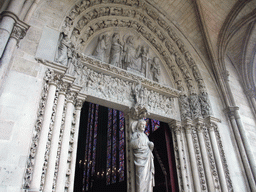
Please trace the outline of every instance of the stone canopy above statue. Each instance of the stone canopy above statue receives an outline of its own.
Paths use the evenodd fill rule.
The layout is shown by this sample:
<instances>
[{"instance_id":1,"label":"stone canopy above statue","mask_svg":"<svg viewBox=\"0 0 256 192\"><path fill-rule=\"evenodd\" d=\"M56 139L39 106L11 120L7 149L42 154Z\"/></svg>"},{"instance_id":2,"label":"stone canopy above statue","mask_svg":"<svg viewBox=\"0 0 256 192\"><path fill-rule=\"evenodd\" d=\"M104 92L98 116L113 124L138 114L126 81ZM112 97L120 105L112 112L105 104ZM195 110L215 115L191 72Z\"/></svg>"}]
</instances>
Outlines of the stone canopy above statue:
<instances>
[{"instance_id":1,"label":"stone canopy above statue","mask_svg":"<svg viewBox=\"0 0 256 192\"><path fill-rule=\"evenodd\" d=\"M84 53L101 61L112 65L126 70L133 73L147 78L159 83L162 82L161 76L163 76L161 66L162 64L160 60L150 47L143 40L139 35L130 32L126 30L122 31L118 30L118 31L105 32L100 34L93 38L93 39L87 47Z\"/></svg>"}]
</instances>

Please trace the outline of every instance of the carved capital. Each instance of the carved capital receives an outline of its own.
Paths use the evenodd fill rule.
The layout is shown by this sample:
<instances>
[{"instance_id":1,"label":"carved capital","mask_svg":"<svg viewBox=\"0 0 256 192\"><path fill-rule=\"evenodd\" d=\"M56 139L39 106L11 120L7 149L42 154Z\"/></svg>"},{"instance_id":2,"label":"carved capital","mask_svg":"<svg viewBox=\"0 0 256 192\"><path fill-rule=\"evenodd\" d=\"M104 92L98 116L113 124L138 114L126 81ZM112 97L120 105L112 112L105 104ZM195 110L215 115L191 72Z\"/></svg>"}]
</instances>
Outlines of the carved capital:
<instances>
[{"instance_id":1,"label":"carved capital","mask_svg":"<svg viewBox=\"0 0 256 192\"><path fill-rule=\"evenodd\" d=\"M196 129L198 132L202 132L203 131L204 123L203 118L199 117L200 118L195 119Z\"/></svg>"},{"instance_id":2,"label":"carved capital","mask_svg":"<svg viewBox=\"0 0 256 192\"><path fill-rule=\"evenodd\" d=\"M64 76L62 74L55 72L51 75L51 76L49 80L49 84L57 85L61 82L61 78Z\"/></svg>"},{"instance_id":3,"label":"carved capital","mask_svg":"<svg viewBox=\"0 0 256 192\"><path fill-rule=\"evenodd\" d=\"M225 70L221 72L221 78L227 82L229 81L229 72L226 70Z\"/></svg>"},{"instance_id":4,"label":"carved capital","mask_svg":"<svg viewBox=\"0 0 256 192\"><path fill-rule=\"evenodd\" d=\"M69 103L73 103L74 104L77 93L69 89L67 92L67 96L66 96L68 104Z\"/></svg>"},{"instance_id":5,"label":"carved capital","mask_svg":"<svg viewBox=\"0 0 256 192\"><path fill-rule=\"evenodd\" d=\"M70 84L66 82L61 82L59 85L60 92L58 93L65 95L68 88Z\"/></svg>"},{"instance_id":6,"label":"carved capital","mask_svg":"<svg viewBox=\"0 0 256 192\"><path fill-rule=\"evenodd\" d=\"M185 129L187 134L191 134L192 130L193 124L192 120L190 118L186 118L186 119L182 121L182 124Z\"/></svg>"},{"instance_id":7,"label":"carved capital","mask_svg":"<svg viewBox=\"0 0 256 192\"><path fill-rule=\"evenodd\" d=\"M20 40L24 38L29 27L30 26L26 26L19 24L21 23L15 23L11 34L10 37L16 39L17 41L17 46L19 46L19 44Z\"/></svg>"},{"instance_id":8,"label":"carved capital","mask_svg":"<svg viewBox=\"0 0 256 192\"><path fill-rule=\"evenodd\" d=\"M82 108L84 100L80 99L77 99L75 105L76 110L80 110Z\"/></svg>"},{"instance_id":9,"label":"carved capital","mask_svg":"<svg viewBox=\"0 0 256 192\"><path fill-rule=\"evenodd\" d=\"M235 106L231 107L227 107L224 111L229 117L230 119L234 119L236 115L236 111L240 110L239 109L239 107Z\"/></svg>"},{"instance_id":10,"label":"carved capital","mask_svg":"<svg viewBox=\"0 0 256 192\"><path fill-rule=\"evenodd\" d=\"M12 32L10 36L12 38L16 39L17 41L17 46L19 43L19 41L25 37L26 33L30 26L24 22L20 20L18 16L15 14L9 11L3 11L0 16L0 18L6 17L10 17L11 18L15 21L14 26L12 30Z\"/></svg>"},{"instance_id":11,"label":"carved capital","mask_svg":"<svg viewBox=\"0 0 256 192\"><path fill-rule=\"evenodd\" d=\"M206 126L209 130L210 131L214 131L214 128L217 127L217 123L218 123L222 122L218 119L214 117L210 116L208 116L208 117L204 119L205 124Z\"/></svg>"},{"instance_id":12,"label":"carved capital","mask_svg":"<svg viewBox=\"0 0 256 192\"><path fill-rule=\"evenodd\" d=\"M181 122L179 121L174 120L170 122L169 125L170 128L173 129L176 135L180 135L181 133Z\"/></svg>"}]
</instances>

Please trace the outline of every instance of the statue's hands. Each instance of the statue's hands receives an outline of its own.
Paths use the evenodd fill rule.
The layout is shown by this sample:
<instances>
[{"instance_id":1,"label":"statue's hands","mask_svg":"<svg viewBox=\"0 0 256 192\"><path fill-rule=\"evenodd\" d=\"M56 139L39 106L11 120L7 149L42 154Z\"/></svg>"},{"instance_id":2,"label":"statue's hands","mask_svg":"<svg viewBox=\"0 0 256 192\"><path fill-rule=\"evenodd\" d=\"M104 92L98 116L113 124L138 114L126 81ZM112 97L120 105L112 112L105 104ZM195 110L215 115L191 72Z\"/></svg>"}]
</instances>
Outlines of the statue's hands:
<instances>
[{"instance_id":1,"label":"statue's hands","mask_svg":"<svg viewBox=\"0 0 256 192\"><path fill-rule=\"evenodd\" d=\"M149 142L148 144L151 151L153 151L154 147L154 143L153 142Z\"/></svg>"}]
</instances>

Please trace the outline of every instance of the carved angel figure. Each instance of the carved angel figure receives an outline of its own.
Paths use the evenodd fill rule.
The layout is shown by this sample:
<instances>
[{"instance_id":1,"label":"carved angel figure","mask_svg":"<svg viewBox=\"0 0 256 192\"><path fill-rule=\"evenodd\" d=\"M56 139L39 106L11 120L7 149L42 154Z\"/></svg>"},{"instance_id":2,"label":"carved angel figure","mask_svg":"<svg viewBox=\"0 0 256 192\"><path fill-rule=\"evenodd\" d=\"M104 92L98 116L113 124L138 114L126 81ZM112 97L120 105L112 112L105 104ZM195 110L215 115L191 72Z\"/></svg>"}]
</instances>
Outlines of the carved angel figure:
<instances>
[{"instance_id":1,"label":"carved angel figure","mask_svg":"<svg viewBox=\"0 0 256 192\"><path fill-rule=\"evenodd\" d=\"M154 160L153 154L152 152L154 147L154 143L150 141L149 140L147 136L144 132L145 130L146 122L144 119L140 119L137 124L136 129L135 129L130 142L134 157L135 173L136 188L136 192L153 192L154 182L154 164L153 160Z\"/></svg>"}]
</instances>

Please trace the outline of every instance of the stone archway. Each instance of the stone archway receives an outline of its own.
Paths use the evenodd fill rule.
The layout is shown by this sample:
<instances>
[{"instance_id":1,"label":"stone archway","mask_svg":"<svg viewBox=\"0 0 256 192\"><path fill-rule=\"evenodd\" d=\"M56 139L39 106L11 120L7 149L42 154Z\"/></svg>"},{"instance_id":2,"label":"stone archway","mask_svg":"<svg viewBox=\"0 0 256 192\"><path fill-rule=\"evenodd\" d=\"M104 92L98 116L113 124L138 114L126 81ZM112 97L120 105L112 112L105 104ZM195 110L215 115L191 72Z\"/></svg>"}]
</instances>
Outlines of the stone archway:
<instances>
[{"instance_id":1,"label":"stone archway","mask_svg":"<svg viewBox=\"0 0 256 192\"><path fill-rule=\"evenodd\" d=\"M74 180L75 163L78 131L81 106L84 100L91 101L101 104L127 110L127 143L130 139L130 125L138 119L140 109L145 108L152 116L169 124L173 133L173 137L180 190L189 191L211 191L220 190L225 191L232 190L232 186L222 147L217 125L218 120L210 116L211 112L208 94L201 75L199 69L185 45L172 28L172 24L163 17L160 12L145 1L118 2L82 1L75 4L65 18L61 32L58 47L59 54L54 62L38 59L38 61L47 66L44 89L42 93L41 108L38 114L38 118L25 177L25 188L36 191L40 188L44 190L71 191ZM99 42L103 39L102 35L106 33L113 37L115 31L119 31L128 30L149 48L151 63L156 56L160 61L160 70L165 80L171 82L168 86L155 78L149 78L148 72L143 73L135 68L122 67L119 62L117 66L112 65L111 61L107 62L93 52ZM128 191L135 191L133 172L132 159L127 158L129 162L128 171ZM131 156L128 142L127 155ZM121 43L126 44L127 38ZM134 110L128 110L135 106Z\"/></svg>"}]
</instances>

